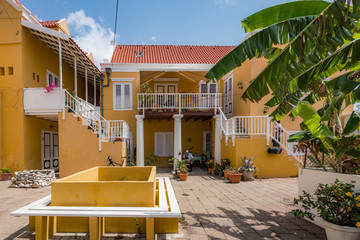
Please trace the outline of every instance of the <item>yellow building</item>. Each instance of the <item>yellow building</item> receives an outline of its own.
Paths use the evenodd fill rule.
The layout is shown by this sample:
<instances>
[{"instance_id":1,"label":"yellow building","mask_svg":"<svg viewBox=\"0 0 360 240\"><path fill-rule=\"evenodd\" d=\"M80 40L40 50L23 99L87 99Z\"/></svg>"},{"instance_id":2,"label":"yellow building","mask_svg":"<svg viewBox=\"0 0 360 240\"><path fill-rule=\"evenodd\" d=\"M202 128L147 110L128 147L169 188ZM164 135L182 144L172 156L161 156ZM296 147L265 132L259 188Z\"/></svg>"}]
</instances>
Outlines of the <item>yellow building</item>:
<instances>
[{"instance_id":1,"label":"yellow building","mask_svg":"<svg viewBox=\"0 0 360 240\"><path fill-rule=\"evenodd\" d=\"M297 175L297 165L301 160L301 156L289 157L288 154L294 154L294 148L286 143L289 131L299 131L299 120L294 120L288 117L281 120L281 125L271 122L267 115L270 110L264 107L265 99L259 103L245 103L240 97L252 78L256 76L266 64L265 59L258 59L246 62L240 67L229 73L217 82L208 82L204 76L211 67L231 50L235 46L185 46L163 45L118 45L110 62L101 64L102 72L107 72L105 79L109 86L104 89L104 97L102 110L106 119L122 119L129 123L130 129L130 137L128 153L130 157L136 154L136 161L138 165L154 164L160 166L168 166L169 155L180 159L184 151L188 149L192 152L195 158L214 158L219 164L223 158L228 158L234 168L242 165L240 157L253 157L258 168L257 177L285 177ZM268 148L274 146L283 150L281 154L268 153Z\"/></svg>"},{"instance_id":2,"label":"yellow building","mask_svg":"<svg viewBox=\"0 0 360 240\"><path fill-rule=\"evenodd\" d=\"M66 175L88 168L96 163L105 165L107 156L111 153L115 155L122 155L122 151L116 143L116 148L109 141L109 132L105 133L105 124L109 127L113 124L103 119L100 125L101 136L99 140L95 127L99 125L97 107L100 101L100 86L102 74L89 57L80 48L71 37L65 19L41 22L17 0L0 0L0 100L0 168L7 167L14 171L28 169L60 169L65 167L64 171ZM100 142L104 142L102 147L105 151L99 152ZM65 109L70 109L71 113L65 113ZM79 158L89 159L88 161L80 160Z\"/></svg>"}]
</instances>

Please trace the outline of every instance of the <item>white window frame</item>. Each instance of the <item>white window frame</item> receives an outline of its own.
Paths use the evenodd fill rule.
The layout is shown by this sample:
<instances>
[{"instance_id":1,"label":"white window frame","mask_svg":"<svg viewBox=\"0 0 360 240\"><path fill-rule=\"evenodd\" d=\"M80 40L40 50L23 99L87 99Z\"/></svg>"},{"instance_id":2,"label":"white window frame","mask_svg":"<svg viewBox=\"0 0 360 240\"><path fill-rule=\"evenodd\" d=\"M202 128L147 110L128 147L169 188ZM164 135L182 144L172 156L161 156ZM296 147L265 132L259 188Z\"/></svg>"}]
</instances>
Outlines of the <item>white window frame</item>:
<instances>
[{"instance_id":1,"label":"white window frame","mask_svg":"<svg viewBox=\"0 0 360 240\"><path fill-rule=\"evenodd\" d=\"M230 75L229 77L224 80L224 111L225 114L232 114L233 112L233 102L234 84L234 80L233 75ZM228 84L230 79L232 79L231 92L228 92L228 94L225 90L226 90L225 86L227 85L229 86L229 84ZM230 103L231 105L231 109L229 109ZM227 100L230 99L229 101ZM227 104L227 109L226 107ZM229 95L230 93L230 97Z\"/></svg>"},{"instance_id":2,"label":"white window frame","mask_svg":"<svg viewBox=\"0 0 360 240\"><path fill-rule=\"evenodd\" d=\"M216 93L220 92L219 91L218 82L212 83L214 82L206 82L202 80L199 82L199 88L198 86L199 90L199 93L201 93L201 85L203 84L207 85L207 93L211 92L210 91L210 84L215 84L216 86Z\"/></svg>"},{"instance_id":3,"label":"white window frame","mask_svg":"<svg viewBox=\"0 0 360 240\"><path fill-rule=\"evenodd\" d=\"M133 104L133 84L130 82L114 82L113 85L113 110L116 111L125 111L132 110ZM130 106L126 108L116 108L116 86L119 85L123 85L121 86L130 85ZM121 91L123 91L124 87L121 87Z\"/></svg>"},{"instance_id":4,"label":"white window frame","mask_svg":"<svg viewBox=\"0 0 360 240\"><path fill-rule=\"evenodd\" d=\"M155 132L154 135L154 155L161 157L166 157L170 155L173 155L173 149L171 153L166 153L166 149L163 149L162 149L161 153L160 151L159 153L160 149L158 149L157 142L158 138L163 137L165 137L165 135L171 135L171 139L174 139L174 133L172 132ZM163 147L165 148L166 145L164 140L164 142ZM173 145L173 141L171 145L172 147Z\"/></svg>"},{"instance_id":5,"label":"white window frame","mask_svg":"<svg viewBox=\"0 0 360 240\"><path fill-rule=\"evenodd\" d=\"M203 131L203 153L205 154L207 152L206 149L206 134L210 134L210 149L209 153L212 154L212 131Z\"/></svg>"},{"instance_id":6,"label":"white window frame","mask_svg":"<svg viewBox=\"0 0 360 240\"><path fill-rule=\"evenodd\" d=\"M53 81L55 85L55 78L59 79L58 80L59 85L60 85L60 78L55 74L51 71L47 69L46 72L46 83L48 84L46 84L48 87L49 83L49 75L52 75L54 81ZM59 87L60 87L60 86L56 86Z\"/></svg>"}]
</instances>

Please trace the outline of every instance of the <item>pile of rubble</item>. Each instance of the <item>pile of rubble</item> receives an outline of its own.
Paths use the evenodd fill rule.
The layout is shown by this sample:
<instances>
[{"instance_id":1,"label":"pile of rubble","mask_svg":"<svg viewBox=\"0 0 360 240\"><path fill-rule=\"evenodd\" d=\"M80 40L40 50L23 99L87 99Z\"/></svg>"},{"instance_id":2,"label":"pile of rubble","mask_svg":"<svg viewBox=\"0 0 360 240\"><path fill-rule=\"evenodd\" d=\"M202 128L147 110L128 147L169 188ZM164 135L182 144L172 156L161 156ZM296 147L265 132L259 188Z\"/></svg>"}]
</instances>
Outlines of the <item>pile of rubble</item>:
<instances>
[{"instance_id":1,"label":"pile of rubble","mask_svg":"<svg viewBox=\"0 0 360 240\"><path fill-rule=\"evenodd\" d=\"M15 172L14 176L11 179L11 186L9 187L16 188L33 188L46 187L50 185L53 180L56 180L56 178L54 170L26 170L19 172Z\"/></svg>"}]
</instances>

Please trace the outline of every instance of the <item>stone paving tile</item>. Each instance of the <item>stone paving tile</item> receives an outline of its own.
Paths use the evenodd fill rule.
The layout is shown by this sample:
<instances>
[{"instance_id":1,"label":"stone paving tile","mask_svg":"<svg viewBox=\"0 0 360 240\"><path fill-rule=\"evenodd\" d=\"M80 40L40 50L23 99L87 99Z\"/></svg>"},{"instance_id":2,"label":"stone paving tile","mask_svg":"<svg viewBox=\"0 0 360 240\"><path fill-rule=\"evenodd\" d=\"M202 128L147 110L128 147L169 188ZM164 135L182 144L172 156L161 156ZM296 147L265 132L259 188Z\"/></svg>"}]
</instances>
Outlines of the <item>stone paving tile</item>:
<instances>
[{"instance_id":1,"label":"stone paving tile","mask_svg":"<svg viewBox=\"0 0 360 240\"><path fill-rule=\"evenodd\" d=\"M238 184L231 184L222 179L200 171L190 173L187 182L181 182L171 176L168 169L158 169L158 176L169 176L185 220L179 224L179 234L157 234L156 239L160 240L201 239L225 239L229 240L238 239L252 240L261 239L284 239L288 240L309 239L326 239L325 233L323 229L302 219L295 218L290 212L295 207L290 204L290 199L297 196L297 178L289 178L260 179L249 182L242 182ZM49 194L51 188L45 188L36 190L14 189L7 189L5 182L0 182L0 191L9 193L9 195L0 195L0 239L11 239L24 240L35 239L32 232L27 231L28 218L16 218L8 215L11 211ZM145 239L132 235L106 235L103 240L122 239ZM89 236L57 235L51 240L87 239Z\"/></svg>"}]
</instances>

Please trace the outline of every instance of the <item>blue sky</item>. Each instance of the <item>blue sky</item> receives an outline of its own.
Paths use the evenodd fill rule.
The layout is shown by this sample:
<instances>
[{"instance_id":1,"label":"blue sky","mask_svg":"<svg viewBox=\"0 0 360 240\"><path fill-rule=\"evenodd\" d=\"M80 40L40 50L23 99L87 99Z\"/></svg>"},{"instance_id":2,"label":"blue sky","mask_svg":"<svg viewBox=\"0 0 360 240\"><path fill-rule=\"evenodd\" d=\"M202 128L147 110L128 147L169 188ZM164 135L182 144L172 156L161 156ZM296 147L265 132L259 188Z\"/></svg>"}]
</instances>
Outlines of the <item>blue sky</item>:
<instances>
[{"instance_id":1,"label":"blue sky","mask_svg":"<svg viewBox=\"0 0 360 240\"><path fill-rule=\"evenodd\" d=\"M119 0L118 23L116 44L157 44L230 45L236 45L244 38L245 34L241 26L241 20L247 16L264 8L288 1L282 0L255 0L249 1L239 0L125 0ZM42 20L54 20L64 18L68 19L70 31L72 35L82 48L86 51L96 48L99 50L93 50L96 59L109 58L111 54L110 40L114 30L114 24L116 0L105 0L101 1L89 0L20 0L35 16Z\"/></svg>"}]
</instances>

